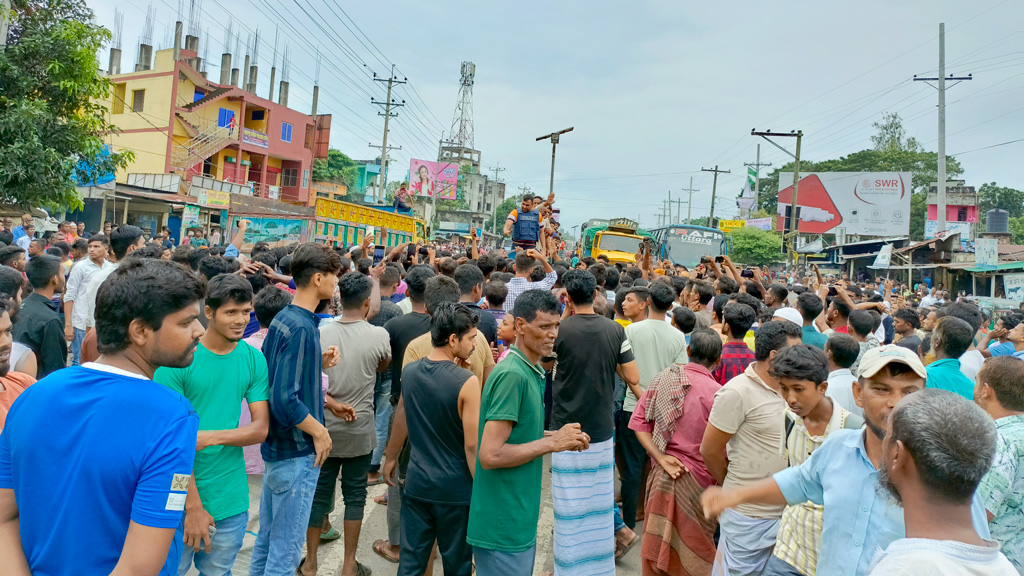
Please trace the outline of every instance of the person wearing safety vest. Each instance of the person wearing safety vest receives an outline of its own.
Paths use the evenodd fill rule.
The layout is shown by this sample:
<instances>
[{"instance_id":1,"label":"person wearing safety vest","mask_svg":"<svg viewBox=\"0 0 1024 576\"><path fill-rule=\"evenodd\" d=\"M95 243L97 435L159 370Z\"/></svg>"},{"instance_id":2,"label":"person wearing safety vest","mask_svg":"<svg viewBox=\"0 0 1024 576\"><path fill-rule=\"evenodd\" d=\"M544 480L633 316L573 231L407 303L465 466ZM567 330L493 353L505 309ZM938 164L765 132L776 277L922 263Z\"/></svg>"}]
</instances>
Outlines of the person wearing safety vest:
<instances>
[{"instance_id":1,"label":"person wearing safety vest","mask_svg":"<svg viewBox=\"0 0 1024 576\"><path fill-rule=\"evenodd\" d=\"M520 207L511 211L504 226L503 233L506 237L511 234L514 249L536 249L540 237L542 218L539 205L535 207L534 198L541 198L528 193L522 198ZM548 198L547 204L553 203L553 195Z\"/></svg>"}]
</instances>

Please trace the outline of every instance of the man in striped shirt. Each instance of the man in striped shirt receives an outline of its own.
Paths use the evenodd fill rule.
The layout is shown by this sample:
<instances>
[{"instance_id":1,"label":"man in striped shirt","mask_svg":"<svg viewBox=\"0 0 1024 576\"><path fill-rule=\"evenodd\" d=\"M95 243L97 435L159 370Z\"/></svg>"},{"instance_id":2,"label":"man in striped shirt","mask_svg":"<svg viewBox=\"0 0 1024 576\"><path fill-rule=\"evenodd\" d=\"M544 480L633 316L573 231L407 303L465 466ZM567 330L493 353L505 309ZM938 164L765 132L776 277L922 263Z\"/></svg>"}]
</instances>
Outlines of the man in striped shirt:
<instances>
[{"instance_id":1,"label":"man in striped shirt","mask_svg":"<svg viewBox=\"0 0 1024 576\"><path fill-rule=\"evenodd\" d=\"M331 438L324 424L324 403L321 388L321 370L335 365L341 355L335 346L321 354L319 319L314 313L320 301L333 297L342 265L341 257L330 247L309 242L299 245L292 255L291 271L296 289L292 303L275 316L262 347L268 363L270 391L270 423L267 437L261 448L265 468L260 508L260 529L253 551L249 576L287 576L294 573L300 561L306 526L321 465L331 451Z\"/></svg>"},{"instance_id":2,"label":"man in striped shirt","mask_svg":"<svg viewBox=\"0 0 1024 576\"><path fill-rule=\"evenodd\" d=\"M721 330L726 339L723 349L721 363L713 372L713 376L722 386L735 377L743 373L746 369L755 359L754 353L744 341L745 335L755 321L755 313L751 307L742 303L734 302L726 305L723 312L724 320L721 326Z\"/></svg>"},{"instance_id":3,"label":"man in striped shirt","mask_svg":"<svg viewBox=\"0 0 1024 576\"><path fill-rule=\"evenodd\" d=\"M520 294L532 289L551 290L558 276L553 270L546 257L535 249L520 250L515 257L515 275L507 284L507 296L504 303L503 308L506 313L510 313L513 309L516 300ZM542 280L535 282L530 281L531 273L537 264L542 265L545 275Z\"/></svg>"}]
</instances>

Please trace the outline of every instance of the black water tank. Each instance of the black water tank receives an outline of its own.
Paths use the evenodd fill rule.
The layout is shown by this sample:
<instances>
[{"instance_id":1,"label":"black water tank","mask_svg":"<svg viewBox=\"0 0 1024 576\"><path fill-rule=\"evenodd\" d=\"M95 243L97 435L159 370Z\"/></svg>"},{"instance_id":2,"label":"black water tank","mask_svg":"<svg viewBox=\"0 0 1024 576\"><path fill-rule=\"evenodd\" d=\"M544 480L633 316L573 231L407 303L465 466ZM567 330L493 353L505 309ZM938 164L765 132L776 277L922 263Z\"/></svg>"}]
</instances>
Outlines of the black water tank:
<instances>
[{"instance_id":1,"label":"black water tank","mask_svg":"<svg viewBox=\"0 0 1024 576\"><path fill-rule=\"evenodd\" d=\"M986 233L1008 233L1008 212L1000 209L993 209L986 212Z\"/></svg>"}]
</instances>

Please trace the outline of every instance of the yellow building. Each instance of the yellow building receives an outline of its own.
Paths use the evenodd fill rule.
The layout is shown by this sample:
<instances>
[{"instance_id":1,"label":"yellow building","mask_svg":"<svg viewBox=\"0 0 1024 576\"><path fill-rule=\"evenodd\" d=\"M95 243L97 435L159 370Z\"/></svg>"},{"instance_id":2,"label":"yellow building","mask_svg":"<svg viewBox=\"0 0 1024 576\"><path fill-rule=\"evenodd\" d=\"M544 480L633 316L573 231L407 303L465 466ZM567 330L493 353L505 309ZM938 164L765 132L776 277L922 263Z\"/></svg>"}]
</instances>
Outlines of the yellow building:
<instances>
[{"instance_id":1,"label":"yellow building","mask_svg":"<svg viewBox=\"0 0 1024 576\"><path fill-rule=\"evenodd\" d=\"M194 177L204 177L204 188L212 181L219 181L217 189L234 192L250 189L253 195L303 205L314 203L316 195L310 193L313 158L327 158L330 124L330 115L312 116L298 112L229 84L219 84L206 79L193 67L197 58L195 50L180 50L176 61L173 48L156 52L153 69L109 76L115 87L106 102L112 123L120 129L119 133L108 135L108 142L115 151L130 150L136 154L133 163L117 175L118 182L126 182L128 173L143 174L180 173L183 179L186 194Z\"/></svg>"}]
</instances>

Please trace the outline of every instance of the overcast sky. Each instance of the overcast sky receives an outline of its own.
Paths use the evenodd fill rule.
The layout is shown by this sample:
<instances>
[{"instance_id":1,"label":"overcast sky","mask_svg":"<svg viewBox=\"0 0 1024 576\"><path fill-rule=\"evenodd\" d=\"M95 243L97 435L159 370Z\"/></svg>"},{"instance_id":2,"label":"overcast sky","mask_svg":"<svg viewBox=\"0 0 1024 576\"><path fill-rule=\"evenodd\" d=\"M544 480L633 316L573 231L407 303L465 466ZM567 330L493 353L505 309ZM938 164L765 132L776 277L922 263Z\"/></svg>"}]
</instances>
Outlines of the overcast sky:
<instances>
[{"instance_id":1,"label":"overcast sky","mask_svg":"<svg viewBox=\"0 0 1024 576\"><path fill-rule=\"evenodd\" d=\"M391 156L405 167L411 157L435 159L441 130L450 130L458 92L460 64L465 60L476 63L474 95L475 142L487 170L500 163L510 190L524 186L547 193L551 146L534 138L573 125L558 147L555 186L564 223L575 225L590 218L627 216L653 227L667 193L678 199L694 177L693 216L707 215L711 202L712 176L699 170L716 166L733 173L719 176L716 216L732 216L745 173L744 162L753 162L759 141L762 161L782 165L789 157L748 132L752 129L804 130L803 157L814 160L833 158L870 147L871 124L887 112L899 112L912 136L934 151L937 137L936 90L912 79L914 74L935 76L938 63L938 22L946 22L947 73L975 77L947 91L947 152L959 155L969 185L991 182L1024 189L1023 142L978 150L1020 138L1024 124L1024 29L1024 3L1007 0L869 0L835 3L808 1L720 3L640 2L434 2L395 0L386 4L337 0L202 0L202 40L209 44L210 78L218 78L225 28L231 19L244 36L260 28L259 95L267 96L276 29L280 31L278 62L286 43L290 52L290 106L309 110L317 47L322 52L320 113L333 113L332 146L355 158L373 158L368 142L379 145L383 122L369 96L383 99L383 86L369 79L372 72L386 77L392 62L411 83L395 90L407 104L393 121L389 144L403 146ZM122 69L132 68L146 13L144 2L90 0L100 24L113 28L115 8L124 12ZM157 47L170 47L178 0L153 0L156 22L153 38ZM184 0L184 18L188 20L189 0ZM98 57L106 68L106 51Z\"/></svg>"}]
</instances>

